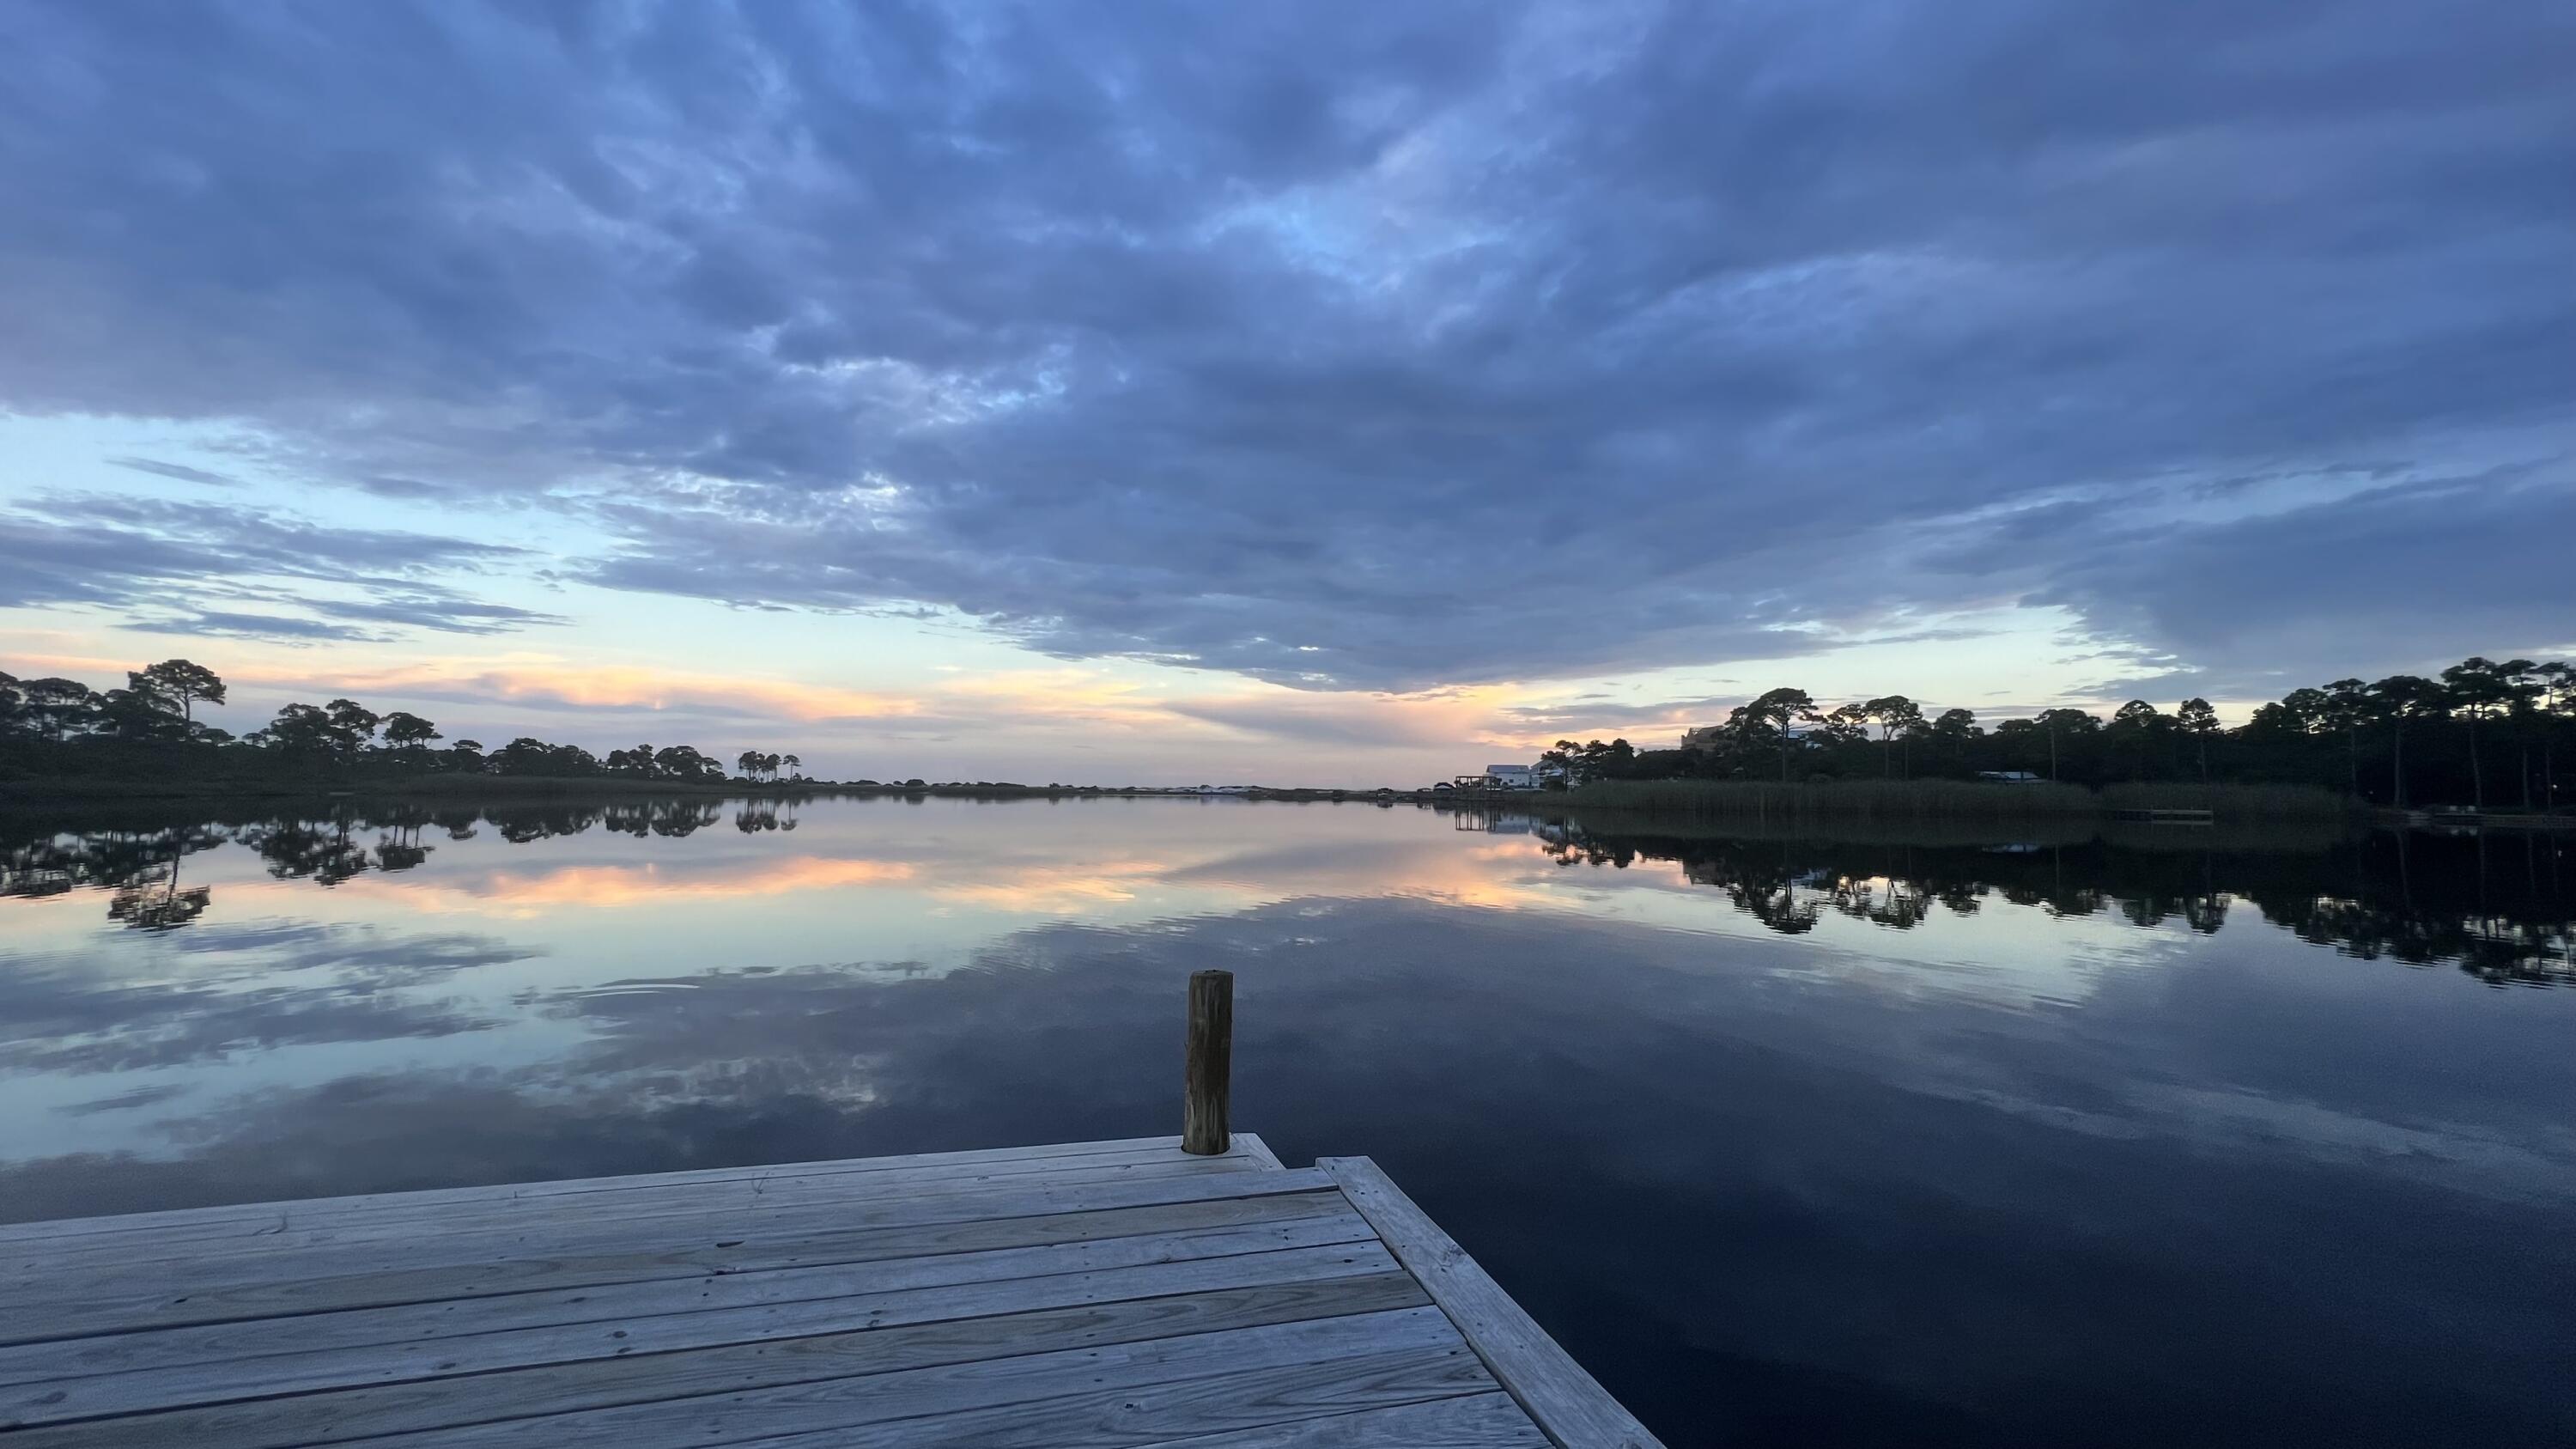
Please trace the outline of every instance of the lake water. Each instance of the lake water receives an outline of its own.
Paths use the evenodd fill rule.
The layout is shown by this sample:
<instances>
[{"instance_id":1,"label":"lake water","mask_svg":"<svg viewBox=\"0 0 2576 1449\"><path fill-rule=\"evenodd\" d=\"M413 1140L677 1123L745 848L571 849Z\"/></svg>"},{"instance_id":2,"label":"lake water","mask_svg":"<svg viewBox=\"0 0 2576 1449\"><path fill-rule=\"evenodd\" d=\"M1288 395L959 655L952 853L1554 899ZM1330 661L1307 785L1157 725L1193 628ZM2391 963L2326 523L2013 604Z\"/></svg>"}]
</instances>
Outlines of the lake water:
<instances>
[{"instance_id":1,"label":"lake water","mask_svg":"<svg viewBox=\"0 0 2576 1449\"><path fill-rule=\"evenodd\" d=\"M1197 967L1237 972L1236 1119L1288 1158L1369 1153L1670 1443L2157 1444L2543 1443L2576 1441L2576 840L2272 838L2141 827L2116 840L1914 843L1691 839L1413 807L1111 800L346 807L300 819L68 816L0 824L0 1219L30 1219L227 1201L1176 1132L1183 977Z\"/></svg>"}]
</instances>

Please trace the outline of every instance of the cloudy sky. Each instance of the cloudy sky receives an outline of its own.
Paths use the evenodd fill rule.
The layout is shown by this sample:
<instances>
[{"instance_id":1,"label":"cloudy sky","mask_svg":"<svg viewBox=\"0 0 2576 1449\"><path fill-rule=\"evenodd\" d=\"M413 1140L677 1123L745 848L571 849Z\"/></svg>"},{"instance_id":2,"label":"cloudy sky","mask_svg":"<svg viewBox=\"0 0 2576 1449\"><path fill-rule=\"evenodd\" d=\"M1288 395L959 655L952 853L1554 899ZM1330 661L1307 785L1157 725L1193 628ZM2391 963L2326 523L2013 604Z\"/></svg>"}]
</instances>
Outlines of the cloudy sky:
<instances>
[{"instance_id":1,"label":"cloudy sky","mask_svg":"<svg viewBox=\"0 0 2576 1449\"><path fill-rule=\"evenodd\" d=\"M2576 647L2576 10L2538 0L1737 0L1733 3L1152 5L0 2L0 669L110 681L137 663L184 653L236 682L224 723L249 729L284 700L351 692L479 737L797 749L822 773L1046 780L1413 782L1579 732L1658 742L1775 683L2003 711L2204 693L2233 713L2303 682Z\"/></svg>"}]
</instances>

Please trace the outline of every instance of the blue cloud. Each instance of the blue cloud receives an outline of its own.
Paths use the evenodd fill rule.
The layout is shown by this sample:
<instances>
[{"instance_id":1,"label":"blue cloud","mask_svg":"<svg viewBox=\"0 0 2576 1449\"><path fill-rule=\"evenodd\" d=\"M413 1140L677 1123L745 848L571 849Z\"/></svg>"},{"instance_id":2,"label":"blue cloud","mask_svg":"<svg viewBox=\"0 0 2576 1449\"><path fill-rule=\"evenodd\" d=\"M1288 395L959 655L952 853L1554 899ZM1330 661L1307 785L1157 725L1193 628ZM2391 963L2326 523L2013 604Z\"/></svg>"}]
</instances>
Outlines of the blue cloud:
<instances>
[{"instance_id":1,"label":"blue cloud","mask_svg":"<svg viewBox=\"0 0 2576 1449\"><path fill-rule=\"evenodd\" d=\"M2339 478L2369 527L2371 489L2451 476L2503 445L2540 467L2519 495L2546 512L2567 498L2576 304L2576 21L2516 0L1897 4L1131 7L1120 11L685 4L180 7L60 0L11 7L0 44L39 56L0 98L0 301L16 340L0 357L0 407L238 421L356 491L562 509L619 541L572 571L606 586L795 608L955 607L1055 654L1179 660L1324 689L1572 675L1789 652L2017 590L2076 609L2111 645L2299 669L2364 652L2394 664L2545 630L2552 604L2512 592L2354 650L2292 625L2349 597L2323 549L2282 531L2303 566L2269 568L2215 542L2246 479ZM1990 520L2070 495L2105 529L2154 515L2186 544L2153 570L2108 563L2088 532ZM2516 515L2466 510L2411 565L2455 572L2506 543ZM2016 547L1984 574L1951 565L2009 536ZM2176 592L2234 601L2226 614L2173 605Z\"/></svg>"},{"instance_id":2,"label":"blue cloud","mask_svg":"<svg viewBox=\"0 0 2576 1449\"><path fill-rule=\"evenodd\" d=\"M479 599L428 575L473 575L522 558L515 548L438 535L326 526L254 508L86 495L58 495L29 501L16 511L0 511L0 607L78 605L104 609L131 626L159 631L294 641L378 641L400 637L407 628L479 636L566 622L559 616ZM355 601L312 589L313 585L338 586L365 594ZM275 613L280 605L305 611L302 615Z\"/></svg>"},{"instance_id":3,"label":"blue cloud","mask_svg":"<svg viewBox=\"0 0 2576 1449\"><path fill-rule=\"evenodd\" d=\"M106 460L113 465L170 479L218 487L238 487L238 481L224 475L186 465L139 457L112 457Z\"/></svg>"}]
</instances>

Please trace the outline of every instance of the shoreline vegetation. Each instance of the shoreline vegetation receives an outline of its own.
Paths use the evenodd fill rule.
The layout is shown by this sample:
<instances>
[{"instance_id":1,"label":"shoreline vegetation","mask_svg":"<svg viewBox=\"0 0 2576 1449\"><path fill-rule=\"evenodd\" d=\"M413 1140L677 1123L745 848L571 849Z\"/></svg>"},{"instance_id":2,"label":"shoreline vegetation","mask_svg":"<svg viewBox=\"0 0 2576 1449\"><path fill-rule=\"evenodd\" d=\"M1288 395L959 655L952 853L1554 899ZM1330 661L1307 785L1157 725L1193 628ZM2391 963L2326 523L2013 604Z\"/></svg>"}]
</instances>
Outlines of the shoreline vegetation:
<instances>
[{"instance_id":1,"label":"shoreline vegetation","mask_svg":"<svg viewBox=\"0 0 2576 1449\"><path fill-rule=\"evenodd\" d=\"M640 781L601 776L394 775L356 772L294 779L143 779L91 776L0 783L0 811L159 802L328 805L349 802L531 801L596 802L663 797L780 802L833 798L1012 800L1118 799L1438 806L1462 811L1629 821L1662 827L1749 830L1763 835L1820 831L1917 834L1928 826L1989 840L2000 830L2072 840L2125 824L2152 831L2145 812L2182 812L2215 826L2283 825L2335 831L2386 819L2392 814L2314 788L2265 786L2113 787L2098 792L2075 785L2012 785L1954 781L1773 783L1686 781L1607 781L1564 790L1494 792L1254 786L1213 794L1173 787L1029 785L1010 782Z\"/></svg>"},{"instance_id":2,"label":"shoreline vegetation","mask_svg":"<svg viewBox=\"0 0 2576 1449\"><path fill-rule=\"evenodd\" d=\"M2144 927L2180 919L2209 931L2246 904L2306 939L2365 957L2389 955L2416 965L2451 959L2492 985L2576 985L2565 865L2572 842L2525 835L2507 845L2483 834L2353 830L2346 822L2255 821L2182 830L2078 815L1983 824L1959 820L1689 821L1619 812L1423 807L1478 841L1523 844L1562 867L1625 869L1641 861L1674 862L1685 886L1721 889L1765 927L1796 934L1837 913L1905 929L1937 914L1971 915L1993 900L2075 916L2114 913ZM187 928L207 913L224 881L190 863L194 856L227 845L255 853L271 878L331 888L357 877L456 867L453 844L485 838L510 847L593 832L672 841L706 832L789 835L815 820L798 801L658 795L332 801L318 809L281 801L94 804L0 815L0 898L56 897L85 887L109 891L106 916L128 929L158 932Z\"/></svg>"},{"instance_id":3,"label":"shoreline vegetation","mask_svg":"<svg viewBox=\"0 0 2576 1449\"><path fill-rule=\"evenodd\" d=\"M227 685L211 668L178 658L129 672L125 688L97 691L73 679L0 677L0 807L118 800L572 798L668 795L789 799L826 795L974 798L1160 797L1433 803L1753 824L1947 822L1962 825L2186 818L2192 823L2417 821L2429 818L2566 829L2558 760L2576 740L2576 674L2567 665L2471 658L2433 680L2411 676L2298 690L2227 730L2204 700L2186 700L2171 716L2133 700L2106 721L2070 708L1984 727L1964 708L1931 716L1900 695L1824 710L1800 689L1773 689L1666 750L1564 740L1540 758L1547 789L1513 789L1467 777L1420 789L1233 786L1190 788L807 777L798 756L745 749L730 761L687 745L590 750L523 736L491 751L470 738L447 742L433 721L405 711L375 712L354 699L286 704L269 725L241 739L192 717L195 703L224 704Z\"/></svg>"},{"instance_id":4,"label":"shoreline vegetation","mask_svg":"<svg viewBox=\"0 0 2576 1449\"><path fill-rule=\"evenodd\" d=\"M2096 790L2065 783L2004 784L1942 780L1777 783L1686 780L1635 781L1605 780L1576 787L1553 798L1569 809L1629 812L1678 819L1774 821L1792 824L1807 820L1850 822L2092 820L2141 812L2207 812L2214 822L2262 820L2334 821L2356 817L2364 810L2348 797L2302 786L2123 784Z\"/></svg>"}]
</instances>

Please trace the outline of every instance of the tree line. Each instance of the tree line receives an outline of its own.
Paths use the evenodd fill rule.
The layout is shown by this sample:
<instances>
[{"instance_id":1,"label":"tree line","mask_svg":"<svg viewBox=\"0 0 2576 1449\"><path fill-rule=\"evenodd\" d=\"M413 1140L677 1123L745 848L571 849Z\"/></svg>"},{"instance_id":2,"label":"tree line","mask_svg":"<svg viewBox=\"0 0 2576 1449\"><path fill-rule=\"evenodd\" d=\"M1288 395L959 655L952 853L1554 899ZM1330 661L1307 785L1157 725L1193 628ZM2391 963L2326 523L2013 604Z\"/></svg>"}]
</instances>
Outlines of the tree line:
<instances>
[{"instance_id":1,"label":"tree line","mask_svg":"<svg viewBox=\"0 0 2576 1449\"><path fill-rule=\"evenodd\" d=\"M280 760L304 765L540 777L606 777L638 780L716 783L729 779L722 761L690 745L624 747L599 757L583 747L521 736L492 751L473 738L447 742L433 721L406 710L380 713L345 697L323 704L289 703L264 727L242 737L193 718L196 703L225 704L226 684L212 669L181 658L128 672L126 687L98 692L75 680L56 677L25 680L0 672L0 742L73 749L110 743L166 747L161 754ZM801 780L799 757L745 749L735 761L745 779L775 781L783 770Z\"/></svg>"},{"instance_id":2,"label":"tree line","mask_svg":"<svg viewBox=\"0 0 2576 1449\"><path fill-rule=\"evenodd\" d=\"M1985 726L1966 708L1931 713L1901 694L1824 707L1802 688L1776 688L1733 710L1725 723L1689 731L1678 749L1637 749L1626 740L1560 741L1541 760L1571 784L1603 779L1728 779L1974 778L1995 774L2023 774L2093 786L2136 780L2318 785L2396 807L2438 803L2533 810L2561 805L2576 789L2559 781L2555 763L2576 745L2576 669L2566 663L2472 657L2431 677L2402 674L2371 682L2350 678L2298 689L2258 708L2242 726L2226 728L2207 699L2184 699L2169 712L2138 698L2105 716L2059 707Z\"/></svg>"},{"instance_id":3,"label":"tree line","mask_svg":"<svg viewBox=\"0 0 2576 1449\"><path fill-rule=\"evenodd\" d=\"M1724 891L1741 912L1771 931L1800 935L1835 914L1899 930L1924 927L1937 913L1971 917L1995 901L2071 916L2113 915L2147 928L2175 920L2203 934L2221 930L2233 905L2251 903L2267 921L2306 940L2363 959L2391 959L2413 966L2449 964L2490 985L2576 987L2576 877L2565 868L2576 860L2563 842L2529 831L2513 847L2491 846L2491 832L2468 838L2402 831L2354 833L2315 853L2259 847L2192 851L2124 848L2096 836L2023 855L1976 847L1687 837L1608 831L1567 820L1553 825L1540 844L1559 864L1628 868L1640 860L1675 861L1687 883Z\"/></svg>"}]
</instances>

